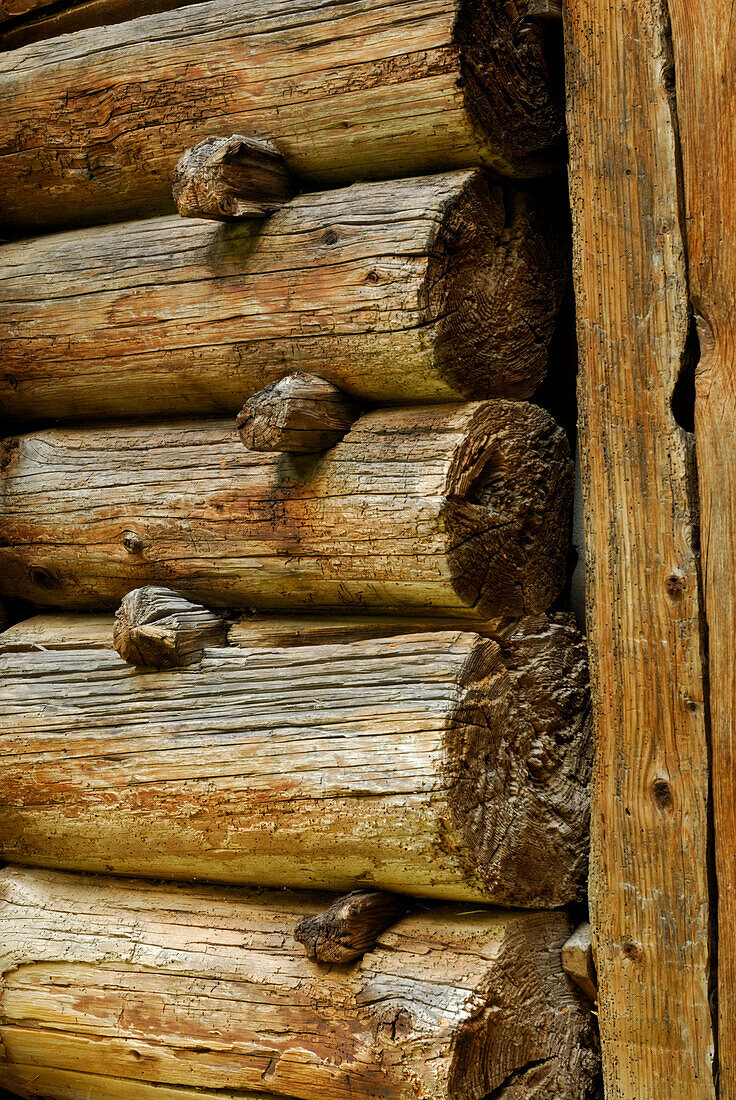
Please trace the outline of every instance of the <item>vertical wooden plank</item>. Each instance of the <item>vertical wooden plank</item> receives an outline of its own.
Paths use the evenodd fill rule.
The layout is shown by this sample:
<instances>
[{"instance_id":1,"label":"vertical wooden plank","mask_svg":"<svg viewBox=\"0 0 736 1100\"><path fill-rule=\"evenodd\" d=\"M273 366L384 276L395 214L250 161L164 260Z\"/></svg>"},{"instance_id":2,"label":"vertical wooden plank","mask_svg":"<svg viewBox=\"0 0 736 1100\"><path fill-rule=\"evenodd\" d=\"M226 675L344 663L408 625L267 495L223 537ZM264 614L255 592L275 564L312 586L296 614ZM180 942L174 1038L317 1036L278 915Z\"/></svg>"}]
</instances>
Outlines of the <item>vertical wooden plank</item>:
<instances>
[{"instance_id":1,"label":"vertical wooden plank","mask_svg":"<svg viewBox=\"0 0 736 1100\"><path fill-rule=\"evenodd\" d=\"M589 598L587 614L598 734L591 880L592 912L599 978L600 1020L608 1100L713 1100L713 1038L708 999L708 945L709 917L707 863L708 757L701 654L700 615L688 438L672 415L671 399L685 354L689 317L685 259L679 221L676 134L671 91L670 48L665 0L567 0L565 7L568 95L578 334L581 357L579 392Z\"/></svg>"},{"instance_id":2,"label":"vertical wooden plank","mask_svg":"<svg viewBox=\"0 0 736 1100\"><path fill-rule=\"evenodd\" d=\"M700 335L701 357L696 373L695 427L700 493L703 584L709 636L713 800L718 907L718 1041L721 1100L736 1099L736 451L736 46L734 5L710 0L670 0L685 199L690 290Z\"/></svg>"}]
</instances>

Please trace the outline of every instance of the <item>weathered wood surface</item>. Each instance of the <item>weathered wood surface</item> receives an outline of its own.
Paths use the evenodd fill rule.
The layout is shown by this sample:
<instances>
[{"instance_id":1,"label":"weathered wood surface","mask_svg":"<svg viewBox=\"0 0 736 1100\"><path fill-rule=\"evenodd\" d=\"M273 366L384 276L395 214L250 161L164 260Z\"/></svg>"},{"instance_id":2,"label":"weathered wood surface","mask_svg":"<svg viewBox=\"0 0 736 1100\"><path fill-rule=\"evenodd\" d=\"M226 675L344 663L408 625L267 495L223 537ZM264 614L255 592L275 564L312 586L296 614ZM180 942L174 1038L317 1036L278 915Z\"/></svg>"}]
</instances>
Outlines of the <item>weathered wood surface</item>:
<instances>
[{"instance_id":1,"label":"weathered wood surface","mask_svg":"<svg viewBox=\"0 0 736 1100\"><path fill-rule=\"evenodd\" d=\"M250 450L269 452L314 453L327 449L341 440L359 415L359 406L336 386L322 378L302 372L296 372L266 386L248 400L236 419L236 425L242 441Z\"/></svg>"},{"instance_id":2,"label":"weathered wood surface","mask_svg":"<svg viewBox=\"0 0 736 1100\"><path fill-rule=\"evenodd\" d=\"M672 21L679 129L681 145L689 282L700 344L700 357L695 374L695 431L700 508L703 585L708 632L711 756L717 896L718 1087L720 1100L736 1100L736 821L733 810L736 787L736 424L736 325L734 314L736 263L731 242L736 232L736 199L734 175L736 161L735 48L731 18L719 6L671 0L669 9Z\"/></svg>"},{"instance_id":3,"label":"weathered wood surface","mask_svg":"<svg viewBox=\"0 0 736 1100\"><path fill-rule=\"evenodd\" d=\"M309 957L325 963L343 964L355 961L374 948L381 934L409 911L408 899L383 891L363 891L352 892L339 898L323 911L300 919L294 930L294 938L303 945Z\"/></svg>"},{"instance_id":4,"label":"weathered wood surface","mask_svg":"<svg viewBox=\"0 0 736 1100\"><path fill-rule=\"evenodd\" d=\"M0 873L0 946L3 1079L11 1086L45 1073L45 1096L61 1100L69 1077L87 1074L126 1083L125 1100L148 1100L147 1084L178 1088L182 1097L251 1096L250 1090L313 1100L328 1095L336 1100L480 1100L508 1080L536 1073L538 1081L512 1096L521 1100L588 1100L594 1096L596 1063L588 1014L561 970L559 950L571 928L567 914L438 907L407 917L381 936L376 948L353 966L327 967L309 959L292 936L297 922L332 900L322 895L172 886L8 868ZM93 1078L84 1097L121 1094L101 1091Z\"/></svg>"},{"instance_id":5,"label":"weathered wood surface","mask_svg":"<svg viewBox=\"0 0 736 1100\"><path fill-rule=\"evenodd\" d=\"M92 871L346 890L362 884L411 894L529 906L555 906L583 895L587 860L590 743L584 663L565 668L552 693L544 677L561 671L559 647L516 669L494 642L469 633L437 632L342 645L281 649L209 648L198 665L159 673L135 671L110 650L44 650L0 656L4 688L0 710L3 732L0 772L0 853L9 861ZM528 682L538 668L540 684Z\"/></svg>"},{"instance_id":6,"label":"weathered wood surface","mask_svg":"<svg viewBox=\"0 0 736 1100\"><path fill-rule=\"evenodd\" d=\"M145 15L166 11L182 6L182 0L84 0L78 3L61 3L56 0L9 0L0 9L0 50L8 50L89 28L121 23Z\"/></svg>"},{"instance_id":7,"label":"weathered wood surface","mask_svg":"<svg viewBox=\"0 0 736 1100\"><path fill-rule=\"evenodd\" d=\"M529 396L545 375L550 340L565 278L558 231L536 199L488 183L480 172L471 171L301 195L267 222L221 225L172 217L48 236L0 248L0 332L4 353L0 398L5 415L19 419L142 416L238 411L248 396L293 370L317 373L354 395L395 404L459 400L466 397Z\"/></svg>"},{"instance_id":8,"label":"weathered wood surface","mask_svg":"<svg viewBox=\"0 0 736 1100\"><path fill-rule=\"evenodd\" d=\"M560 156L564 123L548 68L543 20L525 20L527 0L420 0L391 0L379 9L367 0L210 0L118 25L89 30L9 52L0 61L4 124L0 211L9 226L48 227L144 216L172 209L170 189L174 166L183 152L217 128L275 141L294 174L320 186L368 178L388 178L480 164L508 174L545 174Z\"/></svg>"},{"instance_id":9,"label":"weathered wood surface","mask_svg":"<svg viewBox=\"0 0 736 1100\"><path fill-rule=\"evenodd\" d=\"M572 979L591 1001L598 1002L597 976L593 953L591 925L587 922L583 922L566 942L561 953L563 968L568 976Z\"/></svg>"},{"instance_id":10,"label":"weathered wood surface","mask_svg":"<svg viewBox=\"0 0 736 1100\"><path fill-rule=\"evenodd\" d=\"M210 136L185 152L175 167L172 194L180 216L203 218L225 221L240 218L260 218L272 214L292 198L300 188L288 169L282 155L271 142L241 135L225 137Z\"/></svg>"},{"instance_id":11,"label":"weathered wood surface","mask_svg":"<svg viewBox=\"0 0 736 1100\"><path fill-rule=\"evenodd\" d=\"M181 666L199 659L204 648L225 644L229 626L222 617L199 604L195 604L171 590L160 586L148 586L128 592L116 614L113 629L113 646L125 661L135 666L163 669Z\"/></svg>"},{"instance_id":12,"label":"weathered wood surface","mask_svg":"<svg viewBox=\"0 0 736 1100\"><path fill-rule=\"evenodd\" d=\"M576 292L580 354L580 433L586 525L589 645L597 730L597 762L593 789L591 901L599 980L599 1008L607 1100L713 1100L713 1034L709 1004L708 763L695 534L698 510L693 502L689 443L672 412L672 397L686 354L689 314L685 258L680 228L671 60L666 3L614 4L607 0L565 0L565 23Z\"/></svg>"},{"instance_id":13,"label":"weathered wood surface","mask_svg":"<svg viewBox=\"0 0 736 1100\"><path fill-rule=\"evenodd\" d=\"M263 455L244 449L231 422L201 421L149 426L117 425L100 428L49 429L12 440L0 482L3 516L0 532L0 591L44 605L84 609L115 607L129 589L162 583L207 606L421 609L421 613L478 616L534 612L549 608L564 582L572 470L566 439L547 412L522 403L498 401L466 405L378 411L362 416L339 444L321 456Z\"/></svg>"}]
</instances>

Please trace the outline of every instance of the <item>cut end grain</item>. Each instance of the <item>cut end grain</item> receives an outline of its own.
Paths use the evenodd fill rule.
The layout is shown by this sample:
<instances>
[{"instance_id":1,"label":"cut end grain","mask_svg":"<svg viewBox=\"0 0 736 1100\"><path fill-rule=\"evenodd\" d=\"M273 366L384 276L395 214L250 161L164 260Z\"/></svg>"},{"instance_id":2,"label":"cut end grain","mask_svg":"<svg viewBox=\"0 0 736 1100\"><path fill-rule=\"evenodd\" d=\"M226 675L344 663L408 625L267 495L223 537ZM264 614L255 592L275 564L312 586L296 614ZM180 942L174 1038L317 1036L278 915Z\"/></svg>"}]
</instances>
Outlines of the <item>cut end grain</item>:
<instances>
[{"instance_id":1,"label":"cut end grain","mask_svg":"<svg viewBox=\"0 0 736 1100\"><path fill-rule=\"evenodd\" d=\"M116 615L113 630L113 646L124 660L133 665L160 669L178 667L198 658L206 647L225 644L229 625L221 616L167 588L154 586L146 586L130 592L124 598Z\"/></svg>"}]
</instances>

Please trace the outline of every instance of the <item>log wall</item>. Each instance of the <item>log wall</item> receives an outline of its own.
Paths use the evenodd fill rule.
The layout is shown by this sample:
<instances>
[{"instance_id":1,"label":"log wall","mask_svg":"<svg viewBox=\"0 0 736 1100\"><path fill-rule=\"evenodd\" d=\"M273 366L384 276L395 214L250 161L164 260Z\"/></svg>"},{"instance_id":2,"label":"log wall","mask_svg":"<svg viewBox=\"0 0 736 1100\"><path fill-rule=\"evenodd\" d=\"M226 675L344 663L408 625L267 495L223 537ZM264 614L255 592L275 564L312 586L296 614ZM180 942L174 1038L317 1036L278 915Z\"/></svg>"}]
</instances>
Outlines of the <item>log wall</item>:
<instances>
[{"instance_id":1,"label":"log wall","mask_svg":"<svg viewBox=\"0 0 736 1100\"><path fill-rule=\"evenodd\" d=\"M550 342L565 278L560 232L552 210L530 195L491 184L477 170L301 195L268 221L246 221L231 225L173 217L41 237L0 248L0 336L4 349L0 397L5 415L22 420L237 412L251 394L295 369L317 373L358 397L382 403L405 404L502 396L529 397L544 378Z\"/></svg>"},{"instance_id":2,"label":"log wall","mask_svg":"<svg viewBox=\"0 0 736 1100\"><path fill-rule=\"evenodd\" d=\"M297 920L322 908L328 899L313 895L167 886L10 869L0 872L2 1063L5 1080L33 1095L72 1095L84 1080L87 1096L108 1097L125 1081L127 1100L148 1100L147 1083L178 1090L177 1098L275 1093L311 1100L326 1093L337 1100L369 1100L382 1095L401 1100L480 1100L509 1079L519 1100L588 1100L596 1068L587 1018L575 988L563 975L559 952L573 925L564 913L515 913L441 908L408 916L380 937L377 947L356 964L328 968L310 959L292 938Z\"/></svg>"}]
</instances>

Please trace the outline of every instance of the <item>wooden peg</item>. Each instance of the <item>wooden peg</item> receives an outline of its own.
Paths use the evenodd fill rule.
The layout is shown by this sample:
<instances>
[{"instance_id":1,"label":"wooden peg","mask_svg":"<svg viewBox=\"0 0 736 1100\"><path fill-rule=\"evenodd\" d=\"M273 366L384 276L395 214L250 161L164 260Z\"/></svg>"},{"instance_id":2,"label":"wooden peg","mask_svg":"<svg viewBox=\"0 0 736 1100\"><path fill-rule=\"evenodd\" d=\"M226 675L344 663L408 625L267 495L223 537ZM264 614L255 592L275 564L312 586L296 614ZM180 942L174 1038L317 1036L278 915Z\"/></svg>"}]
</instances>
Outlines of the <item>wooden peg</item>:
<instances>
[{"instance_id":1,"label":"wooden peg","mask_svg":"<svg viewBox=\"0 0 736 1100\"><path fill-rule=\"evenodd\" d=\"M209 137L187 151L177 163L174 174L173 196L181 216L227 221L242 218L260 218L273 213L293 197L300 189L277 148L268 141L236 135L228 137Z\"/></svg>"},{"instance_id":2,"label":"wooden peg","mask_svg":"<svg viewBox=\"0 0 736 1100\"><path fill-rule=\"evenodd\" d=\"M331 382L317 376L301 372L296 372L268 385L249 399L238 416L236 424L244 445L253 451L307 453L323 451L333 446L341 440L359 414L359 406Z\"/></svg>"},{"instance_id":3,"label":"wooden peg","mask_svg":"<svg viewBox=\"0 0 736 1100\"><path fill-rule=\"evenodd\" d=\"M591 928L590 923L584 922L579 926L562 948L562 961L563 969L567 974L586 995L593 1002L598 1000L597 975L593 956Z\"/></svg>"},{"instance_id":4,"label":"wooden peg","mask_svg":"<svg viewBox=\"0 0 736 1100\"><path fill-rule=\"evenodd\" d=\"M147 586L130 591L124 598L116 614L113 630L113 644L118 653L130 664L158 669L178 667L196 659L207 646L227 645L228 623L217 614L165 587Z\"/></svg>"},{"instance_id":5,"label":"wooden peg","mask_svg":"<svg viewBox=\"0 0 736 1100\"><path fill-rule=\"evenodd\" d=\"M338 899L327 909L317 915L304 918L297 924L294 935L296 940L303 944L309 957L326 963L347 963L358 959L374 947L381 933L407 913L410 907L405 899L384 891L354 891Z\"/></svg>"}]
</instances>

